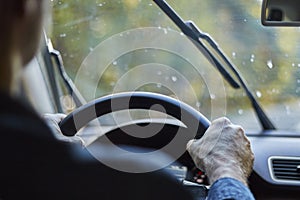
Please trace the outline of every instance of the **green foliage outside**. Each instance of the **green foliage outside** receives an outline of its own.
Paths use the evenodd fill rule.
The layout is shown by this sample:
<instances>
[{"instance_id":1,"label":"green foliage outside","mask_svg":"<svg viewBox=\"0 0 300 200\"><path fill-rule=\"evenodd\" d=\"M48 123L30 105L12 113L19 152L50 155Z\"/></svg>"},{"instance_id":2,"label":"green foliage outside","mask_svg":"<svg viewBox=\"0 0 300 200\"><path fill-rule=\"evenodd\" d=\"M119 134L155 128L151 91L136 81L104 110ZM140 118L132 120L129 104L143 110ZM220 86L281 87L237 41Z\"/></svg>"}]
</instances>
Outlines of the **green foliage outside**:
<instances>
[{"instance_id":1,"label":"green foliage outside","mask_svg":"<svg viewBox=\"0 0 300 200\"><path fill-rule=\"evenodd\" d=\"M185 1L181 0L168 0L167 2L180 14L183 19L194 21L201 30L211 35L237 67L260 102L263 106L289 101L295 101L299 97L300 79L299 69L300 65L299 53L299 28L278 28L262 27L260 20L261 1L255 0L208 0L204 1L194 0ZM157 27L178 31L178 29L151 0L112 0L108 1L100 0L53 0L53 31L51 35L55 48L61 51L68 74L74 79L78 69L88 54L99 44L114 35L134 28ZM209 95L204 83L198 75L193 76L193 70L185 70L192 68L185 60L169 53L157 50L142 51L138 50L117 59L118 67L112 62L99 82L96 97L111 93L116 83L124 73L138 65L155 61L171 66L182 74L192 77L190 81L197 94L198 102L186 102L198 108L205 114L210 114L210 108L213 97ZM234 90L226 84L227 112L239 113L243 109L247 110L250 105L242 90ZM172 95L172 91L162 87L158 84L146 85L137 89L155 91ZM211 66L212 72L205 75L213 79L217 71ZM88 87L91 80L87 79L82 82ZM93 72L87 72L92 76ZM176 46L176 40L173 45Z\"/></svg>"}]
</instances>

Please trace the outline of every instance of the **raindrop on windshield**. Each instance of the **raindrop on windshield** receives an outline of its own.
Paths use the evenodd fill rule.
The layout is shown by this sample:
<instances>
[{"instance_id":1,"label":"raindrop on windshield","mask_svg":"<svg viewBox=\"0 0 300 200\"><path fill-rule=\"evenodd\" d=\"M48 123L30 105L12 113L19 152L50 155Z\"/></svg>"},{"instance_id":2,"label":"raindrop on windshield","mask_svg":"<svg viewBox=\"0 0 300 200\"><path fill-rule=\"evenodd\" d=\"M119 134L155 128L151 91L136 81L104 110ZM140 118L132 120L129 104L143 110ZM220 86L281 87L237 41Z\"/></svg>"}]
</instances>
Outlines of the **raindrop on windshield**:
<instances>
[{"instance_id":1,"label":"raindrop on windshield","mask_svg":"<svg viewBox=\"0 0 300 200\"><path fill-rule=\"evenodd\" d=\"M261 98L262 97L262 93L260 91L256 91L256 94L258 98Z\"/></svg>"},{"instance_id":2,"label":"raindrop on windshield","mask_svg":"<svg viewBox=\"0 0 300 200\"><path fill-rule=\"evenodd\" d=\"M239 115L241 115L245 112L241 109L239 109L238 112Z\"/></svg>"},{"instance_id":3,"label":"raindrop on windshield","mask_svg":"<svg viewBox=\"0 0 300 200\"><path fill-rule=\"evenodd\" d=\"M114 61L113 64L114 65L116 66L118 63L117 61Z\"/></svg>"},{"instance_id":4,"label":"raindrop on windshield","mask_svg":"<svg viewBox=\"0 0 300 200\"><path fill-rule=\"evenodd\" d=\"M169 33L167 32L169 31L165 28L163 29L165 34Z\"/></svg>"},{"instance_id":5,"label":"raindrop on windshield","mask_svg":"<svg viewBox=\"0 0 300 200\"><path fill-rule=\"evenodd\" d=\"M162 86L162 84L161 83L157 83L157 88L161 88Z\"/></svg>"},{"instance_id":6,"label":"raindrop on windshield","mask_svg":"<svg viewBox=\"0 0 300 200\"><path fill-rule=\"evenodd\" d=\"M290 115L291 113L290 107L289 106L285 106L287 115Z\"/></svg>"},{"instance_id":7,"label":"raindrop on windshield","mask_svg":"<svg viewBox=\"0 0 300 200\"><path fill-rule=\"evenodd\" d=\"M251 61L253 63L255 59L255 55L253 54L252 54L250 59L250 63Z\"/></svg>"},{"instance_id":8,"label":"raindrop on windshield","mask_svg":"<svg viewBox=\"0 0 300 200\"><path fill-rule=\"evenodd\" d=\"M61 36L59 37L63 38L67 36L67 34L65 33L63 33L59 35Z\"/></svg>"},{"instance_id":9,"label":"raindrop on windshield","mask_svg":"<svg viewBox=\"0 0 300 200\"><path fill-rule=\"evenodd\" d=\"M272 61L273 60L269 60L267 63L267 66L271 69L274 67Z\"/></svg>"},{"instance_id":10,"label":"raindrop on windshield","mask_svg":"<svg viewBox=\"0 0 300 200\"><path fill-rule=\"evenodd\" d=\"M173 82L176 82L177 81L177 77L176 76L172 76L171 78Z\"/></svg>"},{"instance_id":11,"label":"raindrop on windshield","mask_svg":"<svg viewBox=\"0 0 300 200\"><path fill-rule=\"evenodd\" d=\"M232 52L232 58L235 59L236 57L236 52Z\"/></svg>"}]
</instances>

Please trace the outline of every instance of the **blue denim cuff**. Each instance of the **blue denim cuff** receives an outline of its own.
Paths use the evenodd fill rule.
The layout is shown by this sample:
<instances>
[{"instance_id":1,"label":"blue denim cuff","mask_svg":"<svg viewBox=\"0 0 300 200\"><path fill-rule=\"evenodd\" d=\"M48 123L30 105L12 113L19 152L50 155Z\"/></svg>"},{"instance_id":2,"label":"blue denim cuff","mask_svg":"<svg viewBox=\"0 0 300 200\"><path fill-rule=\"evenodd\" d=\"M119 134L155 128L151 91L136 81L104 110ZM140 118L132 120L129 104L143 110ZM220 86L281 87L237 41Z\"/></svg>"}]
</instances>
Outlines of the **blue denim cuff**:
<instances>
[{"instance_id":1,"label":"blue denim cuff","mask_svg":"<svg viewBox=\"0 0 300 200\"><path fill-rule=\"evenodd\" d=\"M248 187L247 188L244 184L237 180L232 178L222 178L214 182L214 183L211 187L208 194L208 200L226 200L224 199L230 200L228 199L237 200L253 200L255 199L252 194Z\"/></svg>"}]
</instances>

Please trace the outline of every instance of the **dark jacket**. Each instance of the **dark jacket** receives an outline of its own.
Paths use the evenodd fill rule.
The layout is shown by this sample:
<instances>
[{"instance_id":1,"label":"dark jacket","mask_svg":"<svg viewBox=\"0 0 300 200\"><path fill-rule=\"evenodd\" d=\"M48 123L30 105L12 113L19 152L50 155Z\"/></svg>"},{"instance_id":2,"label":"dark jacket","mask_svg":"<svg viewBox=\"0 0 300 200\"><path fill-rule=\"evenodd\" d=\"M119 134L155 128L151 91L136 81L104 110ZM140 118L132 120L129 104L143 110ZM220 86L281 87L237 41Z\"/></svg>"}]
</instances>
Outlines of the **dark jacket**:
<instances>
[{"instance_id":1,"label":"dark jacket","mask_svg":"<svg viewBox=\"0 0 300 200\"><path fill-rule=\"evenodd\" d=\"M181 185L174 180L170 175L162 171L142 174L131 174L114 170L102 164L89 154L89 152L75 145L63 143L56 140L47 126L33 110L4 94L0 94L1 101L0 108L0 129L1 135L0 154L0 199L90 199L189 199L191 198ZM112 155L112 159L117 159Z\"/></svg>"}]
</instances>

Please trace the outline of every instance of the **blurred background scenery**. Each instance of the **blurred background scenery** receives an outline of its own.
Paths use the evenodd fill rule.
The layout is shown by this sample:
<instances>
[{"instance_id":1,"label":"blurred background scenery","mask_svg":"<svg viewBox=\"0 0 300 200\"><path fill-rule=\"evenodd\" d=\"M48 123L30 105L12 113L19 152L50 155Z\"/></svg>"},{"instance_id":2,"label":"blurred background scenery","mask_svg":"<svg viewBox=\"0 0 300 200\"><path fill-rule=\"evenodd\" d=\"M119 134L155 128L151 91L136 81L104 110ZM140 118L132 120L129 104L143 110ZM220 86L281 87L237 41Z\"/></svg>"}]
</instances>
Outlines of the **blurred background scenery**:
<instances>
[{"instance_id":1,"label":"blurred background scenery","mask_svg":"<svg viewBox=\"0 0 300 200\"><path fill-rule=\"evenodd\" d=\"M206 59L201 53L192 48L190 41L183 42L172 38L174 34L181 35L185 39L174 24L157 6L152 0L52 0L53 10L53 29L49 35L55 48L61 52L68 75L74 80L80 68L88 57L104 42L113 37L120 39L126 34L130 34L136 29L152 27L156 34L161 32L162 41L167 41L171 49L179 49L191 56L191 58L161 49L147 48L133 50L118 56L106 66L101 66L102 62L101 57L93 55L94 63L98 64L90 70L86 70L84 75L80 77L79 89L87 101L115 92L132 90L151 91L173 96L182 100L200 111L210 119L225 115L232 118L234 122L242 124L246 129L260 129L259 123L256 118L245 92L241 89L234 89L220 77L219 73ZM167 1L184 20L192 20L202 31L211 35L239 70L253 93L277 127L299 130L300 126L295 121L300 105L299 97L300 91L300 45L299 28L262 27L260 19L261 11L261 0L191 0L187 1L179 0L169 0ZM137 82L148 77L154 78L152 82L135 86L130 82ZM95 71L99 67L106 68L100 78ZM135 40L147 41L147 35L141 36ZM115 45L105 47L115 49L120 47ZM91 90L91 85L96 85L96 90ZM158 67L158 63L164 66L169 67ZM193 58L197 58L194 62L190 62ZM117 83L122 79L121 86ZM143 70L137 70L141 65Z\"/></svg>"}]
</instances>

